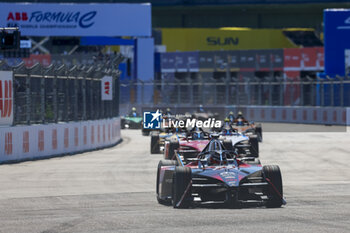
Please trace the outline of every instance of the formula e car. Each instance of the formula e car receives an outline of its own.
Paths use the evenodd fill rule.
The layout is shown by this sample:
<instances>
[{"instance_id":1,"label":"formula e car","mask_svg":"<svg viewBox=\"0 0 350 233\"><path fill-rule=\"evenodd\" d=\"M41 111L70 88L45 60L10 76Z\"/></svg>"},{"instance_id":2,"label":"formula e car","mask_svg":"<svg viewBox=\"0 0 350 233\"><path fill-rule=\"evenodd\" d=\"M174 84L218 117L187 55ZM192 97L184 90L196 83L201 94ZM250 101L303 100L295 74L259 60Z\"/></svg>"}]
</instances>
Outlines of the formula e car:
<instances>
[{"instance_id":1,"label":"formula e car","mask_svg":"<svg viewBox=\"0 0 350 233\"><path fill-rule=\"evenodd\" d=\"M151 134L151 141L150 148L151 154L155 154L160 153L165 149L166 142L175 141L176 141L180 138L185 137L186 134L185 129L181 129L177 128L178 129L169 129L161 131L152 131Z\"/></svg>"},{"instance_id":2,"label":"formula e car","mask_svg":"<svg viewBox=\"0 0 350 233\"><path fill-rule=\"evenodd\" d=\"M185 137L173 137L168 140L165 141L164 150L164 159L175 159L175 150L180 151L182 155L186 158L195 158L199 152L203 150L210 140L210 135L206 132L201 129L193 129L189 132L187 132Z\"/></svg>"},{"instance_id":3,"label":"formula e car","mask_svg":"<svg viewBox=\"0 0 350 233\"><path fill-rule=\"evenodd\" d=\"M175 208L188 208L197 204L210 204L219 203L224 204L230 207L243 207L250 204L257 205L264 205L267 207L280 207L286 203L283 197L282 179L280 170L278 166L274 165L261 166L260 164L251 163L243 158L237 157L235 153L227 150L217 136L211 140L201 153L195 158L186 162L181 158L180 154L176 154L176 160L161 160L158 165L157 171L156 194L157 199L160 204L171 205Z\"/></svg>"},{"instance_id":4,"label":"formula e car","mask_svg":"<svg viewBox=\"0 0 350 233\"><path fill-rule=\"evenodd\" d=\"M256 124L253 122L249 122L245 120L239 119L237 120L231 124L232 127L239 132L244 134L248 136L255 135L256 135L257 138L259 142L262 142L263 137L262 136L262 129L261 124Z\"/></svg>"},{"instance_id":5,"label":"formula e car","mask_svg":"<svg viewBox=\"0 0 350 233\"><path fill-rule=\"evenodd\" d=\"M202 129L197 129L186 134L186 137L172 137L164 142L164 159L174 159L175 153L177 149L185 159L190 158L195 158L205 147L209 142L211 138L210 134L206 132ZM229 129L224 129L218 134L220 139L228 150L235 150L239 157L250 157L255 158L259 157L259 147L257 137L253 135L251 136L247 136L240 133L231 128Z\"/></svg>"},{"instance_id":6,"label":"formula e car","mask_svg":"<svg viewBox=\"0 0 350 233\"><path fill-rule=\"evenodd\" d=\"M258 136L253 134L244 134L239 132L235 129L231 127L228 129L223 129L219 134L221 139L228 150L236 150L237 154L241 157L259 157L259 149Z\"/></svg>"},{"instance_id":7,"label":"formula e car","mask_svg":"<svg viewBox=\"0 0 350 233\"><path fill-rule=\"evenodd\" d=\"M126 117L121 117L121 128L124 129L141 129L142 127L142 117L136 116L124 116Z\"/></svg>"}]
</instances>

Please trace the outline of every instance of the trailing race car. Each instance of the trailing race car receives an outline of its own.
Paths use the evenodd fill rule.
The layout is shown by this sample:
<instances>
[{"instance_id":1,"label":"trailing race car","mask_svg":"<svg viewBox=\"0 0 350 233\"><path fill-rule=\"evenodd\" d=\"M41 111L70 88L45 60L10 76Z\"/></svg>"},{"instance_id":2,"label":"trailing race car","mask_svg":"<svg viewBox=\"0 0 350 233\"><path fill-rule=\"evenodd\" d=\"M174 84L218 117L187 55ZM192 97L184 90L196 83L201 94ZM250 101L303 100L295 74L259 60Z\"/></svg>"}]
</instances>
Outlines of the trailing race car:
<instances>
[{"instance_id":1,"label":"trailing race car","mask_svg":"<svg viewBox=\"0 0 350 233\"><path fill-rule=\"evenodd\" d=\"M213 113L209 111L205 111L202 105L199 105L199 107L197 111L193 112L192 117L193 118L194 118L198 120L204 121L210 118L214 118L217 119L219 118L219 114L217 113ZM188 115L187 113L186 115Z\"/></svg>"},{"instance_id":2,"label":"trailing race car","mask_svg":"<svg viewBox=\"0 0 350 233\"><path fill-rule=\"evenodd\" d=\"M142 117L137 116L135 117L130 116L126 116L121 118L121 128L124 129L140 129L142 126Z\"/></svg>"},{"instance_id":3,"label":"trailing race car","mask_svg":"<svg viewBox=\"0 0 350 233\"><path fill-rule=\"evenodd\" d=\"M195 158L205 147L209 143L210 139L210 134L206 132L200 128L193 130L186 135L186 137L172 137L168 140L165 141L164 148L164 159L174 159L176 149L182 156L185 160L188 158ZM239 133L230 127L229 129L225 128L217 135L220 135L219 139L223 142L224 146L229 150L235 150L238 157L248 157L255 158L259 157L259 147L257 137L253 135L251 136L246 136L241 133Z\"/></svg>"},{"instance_id":4,"label":"trailing race car","mask_svg":"<svg viewBox=\"0 0 350 233\"><path fill-rule=\"evenodd\" d=\"M187 163L183 160L179 154L176 155L177 160L161 160L158 165L156 189L157 199L160 204L171 205L175 208L187 208L194 204L215 203L221 203L231 207L242 207L249 204L260 205L264 205L267 207L280 207L286 203L283 197L282 177L279 167L275 165L262 166L259 164L251 163L243 158L240 158L232 151L225 150L224 146L217 136L211 140L202 152L198 156Z\"/></svg>"},{"instance_id":5,"label":"trailing race car","mask_svg":"<svg viewBox=\"0 0 350 233\"><path fill-rule=\"evenodd\" d=\"M195 158L199 152L201 152L205 147L208 143L210 139L209 134L201 129L192 129L190 132L186 133L186 137L173 137L168 140L165 141L164 152L164 159L175 159L175 151L177 150L186 158Z\"/></svg>"},{"instance_id":6,"label":"trailing race car","mask_svg":"<svg viewBox=\"0 0 350 233\"><path fill-rule=\"evenodd\" d=\"M138 129L142 128L142 117L136 112L136 108L134 107L133 107L131 112L127 115L123 117L121 117L121 128L124 129Z\"/></svg>"},{"instance_id":7,"label":"trailing race car","mask_svg":"<svg viewBox=\"0 0 350 233\"><path fill-rule=\"evenodd\" d=\"M185 137L186 133L185 130L187 129L173 128L168 128L168 129L160 131L151 131L151 143L150 148L151 154L155 154L160 153L165 149L166 141L172 141L176 140L177 142L178 138L180 138Z\"/></svg>"},{"instance_id":8,"label":"trailing race car","mask_svg":"<svg viewBox=\"0 0 350 233\"><path fill-rule=\"evenodd\" d=\"M237 153L239 157L255 157L255 158L259 157L259 146L258 139L257 135L249 135L238 132L236 129L232 128L228 129L224 129L219 133L220 137L220 138L223 142L225 147L229 150L236 150Z\"/></svg>"}]
</instances>

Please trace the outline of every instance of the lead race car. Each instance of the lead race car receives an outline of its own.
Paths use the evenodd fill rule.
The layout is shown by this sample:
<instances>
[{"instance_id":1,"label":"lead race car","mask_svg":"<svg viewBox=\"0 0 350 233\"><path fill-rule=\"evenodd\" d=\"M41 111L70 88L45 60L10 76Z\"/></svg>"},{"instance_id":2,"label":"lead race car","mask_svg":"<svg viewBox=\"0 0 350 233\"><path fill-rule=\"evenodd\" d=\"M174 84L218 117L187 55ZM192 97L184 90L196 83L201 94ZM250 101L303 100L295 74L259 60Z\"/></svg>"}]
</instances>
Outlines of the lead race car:
<instances>
[{"instance_id":1,"label":"lead race car","mask_svg":"<svg viewBox=\"0 0 350 233\"><path fill-rule=\"evenodd\" d=\"M157 174L156 192L158 203L168 205L172 204L174 208L188 208L193 205L198 204L206 204L220 203L225 204L231 207L242 207L249 204L260 205L264 205L267 207L280 207L286 203L283 197L282 179L280 170L278 166L274 165L261 166L260 164L251 164L243 158L238 158L233 151L227 151L221 141L215 136L195 159L185 161L181 159L181 155L177 153L177 160L161 160L158 165Z\"/></svg>"}]
</instances>

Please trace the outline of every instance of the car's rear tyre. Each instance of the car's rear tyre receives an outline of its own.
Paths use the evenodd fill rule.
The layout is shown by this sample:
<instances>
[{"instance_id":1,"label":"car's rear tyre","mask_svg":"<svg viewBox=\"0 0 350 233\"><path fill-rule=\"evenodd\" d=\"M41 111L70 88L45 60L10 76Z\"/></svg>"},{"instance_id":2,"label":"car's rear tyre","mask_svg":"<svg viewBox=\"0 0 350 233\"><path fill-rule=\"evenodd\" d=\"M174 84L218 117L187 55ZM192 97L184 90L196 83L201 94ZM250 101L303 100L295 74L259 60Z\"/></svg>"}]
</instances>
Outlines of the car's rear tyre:
<instances>
[{"instance_id":1,"label":"car's rear tyre","mask_svg":"<svg viewBox=\"0 0 350 233\"><path fill-rule=\"evenodd\" d=\"M253 135L249 137L250 147L250 156L253 157L257 157L255 158L259 157L259 146L258 137L255 135Z\"/></svg>"},{"instance_id":2,"label":"car's rear tyre","mask_svg":"<svg viewBox=\"0 0 350 233\"><path fill-rule=\"evenodd\" d=\"M123 119L121 119L121 129L125 129L125 120Z\"/></svg>"},{"instance_id":3,"label":"car's rear tyre","mask_svg":"<svg viewBox=\"0 0 350 233\"><path fill-rule=\"evenodd\" d=\"M255 130L256 133L258 137L258 141L261 142L263 141L262 130L262 129L261 125L258 125Z\"/></svg>"},{"instance_id":4,"label":"car's rear tyre","mask_svg":"<svg viewBox=\"0 0 350 233\"><path fill-rule=\"evenodd\" d=\"M175 166L177 165L177 161L171 160L160 160L158 164L157 172L156 189L156 195L158 203L164 205L171 205L171 200L167 200L161 199L159 195L160 177L160 171L162 166Z\"/></svg>"},{"instance_id":5,"label":"car's rear tyre","mask_svg":"<svg viewBox=\"0 0 350 233\"><path fill-rule=\"evenodd\" d=\"M157 132L152 132L151 135L151 154L155 154L160 153L159 137L159 133Z\"/></svg>"},{"instance_id":6,"label":"car's rear tyre","mask_svg":"<svg viewBox=\"0 0 350 233\"><path fill-rule=\"evenodd\" d=\"M223 144L226 150L232 151L233 149L232 141L230 140L225 140L224 139Z\"/></svg>"},{"instance_id":7,"label":"car's rear tyre","mask_svg":"<svg viewBox=\"0 0 350 233\"><path fill-rule=\"evenodd\" d=\"M173 138L170 140L168 152L168 157L164 159L174 159L175 151L176 150L179 148L179 141L177 139Z\"/></svg>"},{"instance_id":8,"label":"car's rear tyre","mask_svg":"<svg viewBox=\"0 0 350 233\"><path fill-rule=\"evenodd\" d=\"M263 166L263 174L265 178L265 179L269 179L268 184L269 182L269 188L268 193L269 199L266 205L266 207L271 208L276 208L280 207L283 203L283 189L281 172L280 171L279 166L275 165L265 165L267 166Z\"/></svg>"},{"instance_id":9,"label":"car's rear tyre","mask_svg":"<svg viewBox=\"0 0 350 233\"><path fill-rule=\"evenodd\" d=\"M192 198L191 189L192 188L191 181L192 181L191 168L187 167L176 167L173 176L173 188L172 203L174 208L189 208L192 202Z\"/></svg>"}]
</instances>

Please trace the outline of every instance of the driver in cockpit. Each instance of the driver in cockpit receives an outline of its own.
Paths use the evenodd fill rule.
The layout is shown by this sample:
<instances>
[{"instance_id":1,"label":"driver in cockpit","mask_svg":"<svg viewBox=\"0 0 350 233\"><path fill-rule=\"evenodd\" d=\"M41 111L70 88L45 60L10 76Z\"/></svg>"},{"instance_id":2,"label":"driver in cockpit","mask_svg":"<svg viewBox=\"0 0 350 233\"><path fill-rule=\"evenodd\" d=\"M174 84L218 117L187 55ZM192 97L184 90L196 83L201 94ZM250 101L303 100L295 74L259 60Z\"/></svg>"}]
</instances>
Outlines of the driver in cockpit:
<instances>
[{"instance_id":1,"label":"driver in cockpit","mask_svg":"<svg viewBox=\"0 0 350 233\"><path fill-rule=\"evenodd\" d=\"M205 158L203 158L207 161L207 165L210 166L220 165L224 165L228 163L227 156L227 154L228 152L224 150L224 148L221 142L217 140L218 141L211 141L207 148L207 153L205 153Z\"/></svg>"},{"instance_id":2,"label":"driver in cockpit","mask_svg":"<svg viewBox=\"0 0 350 233\"><path fill-rule=\"evenodd\" d=\"M235 117L233 111L230 111L228 117L227 118L229 119L230 123L233 123L235 121Z\"/></svg>"},{"instance_id":3,"label":"driver in cockpit","mask_svg":"<svg viewBox=\"0 0 350 233\"><path fill-rule=\"evenodd\" d=\"M235 132L235 130L232 126L230 121L229 118L225 118L224 123L220 129L220 132L224 135L230 135Z\"/></svg>"},{"instance_id":4,"label":"driver in cockpit","mask_svg":"<svg viewBox=\"0 0 350 233\"><path fill-rule=\"evenodd\" d=\"M241 126L247 124L248 124L248 122L244 117L242 112L240 111L239 111L236 118L234 122L237 126Z\"/></svg>"}]
</instances>

